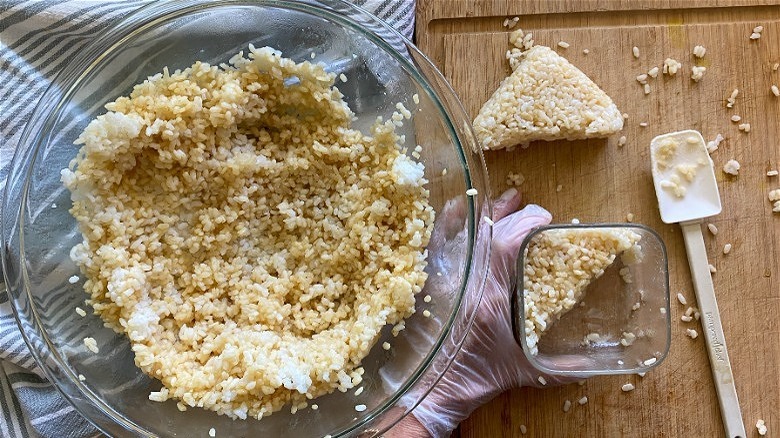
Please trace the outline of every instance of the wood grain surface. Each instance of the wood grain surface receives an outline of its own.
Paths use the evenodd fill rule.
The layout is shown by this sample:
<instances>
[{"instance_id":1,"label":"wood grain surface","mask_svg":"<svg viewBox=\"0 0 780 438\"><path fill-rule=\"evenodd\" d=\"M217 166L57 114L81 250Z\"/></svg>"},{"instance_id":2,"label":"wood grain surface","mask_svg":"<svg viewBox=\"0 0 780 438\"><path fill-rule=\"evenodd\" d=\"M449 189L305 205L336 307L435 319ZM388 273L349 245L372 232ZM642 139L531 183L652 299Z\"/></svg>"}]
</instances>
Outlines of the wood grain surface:
<instances>
[{"instance_id":1,"label":"wood grain surface","mask_svg":"<svg viewBox=\"0 0 780 438\"><path fill-rule=\"evenodd\" d=\"M508 172L521 172L527 180L522 186L525 201L541 204L553 213L555 222L567 222L576 217L583 222L624 221L628 213L660 233L669 252L671 294L681 292L695 305L695 300L680 227L662 224L653 189L648 155L650 139L659 134L682 129L697 129L710 141L720 132L726 139L713 155L724 208L722 214L707 221L717 225L719 234L705 236L710 262L719 269L713 277L748 436L757 436L756 420L765 419L771 436L780 436L780 214L772 214L767 192L780 186L780 178L765 176L768 170L780 168L780 99L771 94L771 84L780 85L780 71L773 71L773 64L780 61L780 5L779 1L727 0L706 2L684 1L561 1L557 0L487 1L418 0L416 43L443 72L473 117L509 71L504 55L508 47L505 18L520 17L518 27L533 32L536 43L553 47L600 85L629 116L622 133L606 140L570 142L533 143L529 148L485 153L494 194L506 189ZM692 340L685 336L685 328L702 329L698 324L679 321L686 308L674 301L672 308L672 347L667 360L643 378L635 375L592 378L583 387L576 384L558 388L510 390L475 412L458 430L460 437L519 437L525 424L528 436L549 437L719 437L724 435L703 338ZM684 63L678 75L649 80L652 91L647 97L634 77L662 64L667 56ZM721 169L728 159L736 159L743 165L738 177L727 176ZM690 79L692 64L708 67L704 77L698 84ZM752 126L749 133L741 132L730 119L735 113ZM691 55L694 45L705 45L708 54L699 61ZM725 102L735 87L740 90L733 109L726 108ZM752 42L749 37L755 25L765 26L760 39ZM619 387L631 381L637 389L624 394ZM575 404L567 414L561 409L567 398ZM582 407L575 402L585 394L590 401ZM734 245L729 255L721 252L726 242ZM621 134L628 138L625 147L616 146ZM633 45L641 49L638 60L632 56ZM557 47L558 41L569 42L568 50Z\"/></svg>"}]
</instances>

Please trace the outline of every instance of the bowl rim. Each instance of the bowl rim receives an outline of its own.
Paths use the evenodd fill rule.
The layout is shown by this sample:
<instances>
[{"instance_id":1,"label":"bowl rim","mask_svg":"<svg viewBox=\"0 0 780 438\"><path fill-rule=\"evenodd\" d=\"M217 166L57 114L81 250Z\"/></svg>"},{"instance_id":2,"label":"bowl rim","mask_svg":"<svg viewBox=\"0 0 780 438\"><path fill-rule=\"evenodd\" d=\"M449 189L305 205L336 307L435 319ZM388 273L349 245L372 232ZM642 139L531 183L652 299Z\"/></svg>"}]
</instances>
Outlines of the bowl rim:
<instances>
[{"instance_id":1,"label":"bowl rim","mask_svg":"<svg viewBox=\"0 0 780 438\"><path fill-rule=\"evenodd\" d=\"M477 214L479 202L490 215L492 210L486 165L481 150L469 150L453 124L453 111L465 116L465 111L449 85L430 60L397 31L358 6L342 0L308 0L301 2L282 0L225 0L214 2L199 0L158 0L136 9L104 30L58 73L35 107L20 139L12 160L0 215L2 251L0 261L17 325L21 328L28 326L14 297L22 293L29 299L32 295L27 280L22 281L20 290L12 291L6 251L6 222L18 219L23 215L35 160L40 146L48 142L54 125L84 78L105 59L142 31L166 21L192 13L228 6L261 7L277 7L297 10L319 16L350 27L394 57L425 91L437 106L446 124L463 169L467 188L482 183L479 200L467 195L468 237L466 267L453 310L438 338L421 364L393 394L366 415L342 430L334 432L334 436L349 435L379 418L392 407L431 370L433 362L445 346L451 349L449 357L444 358L445 366L411 406L386 429L409 413L424 397L445 372L460 347L474 319L487 272L487 258L476 251L489 254L493 231L480 221ZM37 332L31 335L22 329L22 336L30 351L48 378L77 411L102 432L109 433L105 419L129 431L149 436L153 435L105 403L72 372L46 334L34 305L25 310L32 312L32 324ZM401 54L380 36L362 27L354 18L358 16L402 41L417 62L425 62L436 77L429 79L422 75L412 61ZM22 201L17 209L9 209L11 178L23 178ZM63 377L54 373L45 362L52 356L58 367L80 394L72 394L64 390L61 383ZM447 107L438 93L443 93L455 101L455 108ZM21 222L11 229L19 232L20 241L24 240L24 228ZM465 319L458 333L452 331L457 318ZM469 166L468 153L477 155L477 166ZM350 14L329 9L335 6L344 7ZM18 260L25 261L23 243ZM25 265L21 263L22 278L26 277ZM475 245L480 239L485 241L480 249ZM40 344L45 344L47 350L39 352ZM466 132L474 137L469 125ZM464 303L467 298L475 302ZM92 406L85 406L85 399ZM105 418L93 418L97 414ZM486 266L477 266L480 261Z\"/></svg>"}]
</instances>

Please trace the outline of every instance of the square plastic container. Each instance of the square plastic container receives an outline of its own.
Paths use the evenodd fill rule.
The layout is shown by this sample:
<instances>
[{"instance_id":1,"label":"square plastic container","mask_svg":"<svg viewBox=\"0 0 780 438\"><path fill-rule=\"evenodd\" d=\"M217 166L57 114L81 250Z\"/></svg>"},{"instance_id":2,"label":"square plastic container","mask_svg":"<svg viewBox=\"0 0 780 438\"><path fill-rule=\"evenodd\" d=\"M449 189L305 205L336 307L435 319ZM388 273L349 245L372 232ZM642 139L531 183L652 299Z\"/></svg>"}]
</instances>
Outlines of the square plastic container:
<instances>
[{"instance_id":1,"label":"square plastic container","mask_svg":"<svg viewBox=\"0 0 780 438\"><path fill-rule=\"evenodd\" d=\"M642 373L658 365L665 359L670 347L670 301L667 256L665 246L657 233L645 226L634 224L567 224L545 226L534 230L526 237L520 250L517 267L517 284L512 297L513 327L514 335L531 364L545 374L589 376L600 375ZM622 232L629 231L641 236L637 243L641 248L640 257L622 257L619 253L605 270L586 286L580 300L547 327L540 335L537 342L527 337L526 326L530 327L540 322L527 321L525 299L526 268L530 261L529 248L538 244L546 231L563 230L567 233ZM560 278L566 269L560 264L556 265L551 258L544 258L552 264L546 269L552 278Z\"/></svg>"}]
</instances>

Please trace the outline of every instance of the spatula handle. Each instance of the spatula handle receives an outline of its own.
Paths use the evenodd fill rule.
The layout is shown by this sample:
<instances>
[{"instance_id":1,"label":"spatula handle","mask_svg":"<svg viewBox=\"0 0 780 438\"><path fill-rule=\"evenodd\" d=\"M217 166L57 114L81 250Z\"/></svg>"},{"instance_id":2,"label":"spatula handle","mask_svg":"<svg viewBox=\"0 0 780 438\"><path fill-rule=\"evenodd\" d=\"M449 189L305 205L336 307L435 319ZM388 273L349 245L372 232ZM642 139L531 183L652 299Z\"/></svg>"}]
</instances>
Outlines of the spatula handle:
<instances>
[{"instance_id":1,"label":"spatula handle","mask_svg":"<svg viewBox=\"0 0 780 438\"><path fill-rule=\"evenodd\" d=\"M746 434L736 391L719 312L715 295L700 222L681 223L694 287L701 316L701 324L709 356L714 381L718 396L725 432L729 438L745 438Z\"/></svg>"}]
</instances>

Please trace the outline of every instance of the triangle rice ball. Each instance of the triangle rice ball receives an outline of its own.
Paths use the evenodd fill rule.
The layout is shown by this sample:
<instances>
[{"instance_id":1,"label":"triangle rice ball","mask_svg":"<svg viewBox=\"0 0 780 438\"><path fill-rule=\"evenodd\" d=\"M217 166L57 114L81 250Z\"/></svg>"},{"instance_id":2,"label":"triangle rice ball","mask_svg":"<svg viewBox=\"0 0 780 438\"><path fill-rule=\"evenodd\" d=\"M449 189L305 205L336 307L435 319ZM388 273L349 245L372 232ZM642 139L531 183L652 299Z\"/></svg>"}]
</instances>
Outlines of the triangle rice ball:
<instances>
[{"instance_id":1,"label":"triangle rice ball","mask_svg":"<svg viewBox=\"0 0 780 438\"><path fill-rule=\"evenodd\" d=\"M604 137L622 130L623 117L611 98L580 70L547 46L534 46L525 51L512 56L513 73L505 79L481 109L473 124L480 146L486 150L509 148L534 141L573 140Z\"/></svg>"}]
</instances>

